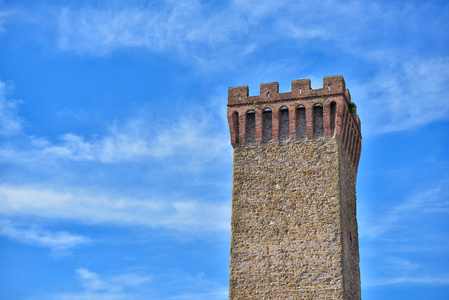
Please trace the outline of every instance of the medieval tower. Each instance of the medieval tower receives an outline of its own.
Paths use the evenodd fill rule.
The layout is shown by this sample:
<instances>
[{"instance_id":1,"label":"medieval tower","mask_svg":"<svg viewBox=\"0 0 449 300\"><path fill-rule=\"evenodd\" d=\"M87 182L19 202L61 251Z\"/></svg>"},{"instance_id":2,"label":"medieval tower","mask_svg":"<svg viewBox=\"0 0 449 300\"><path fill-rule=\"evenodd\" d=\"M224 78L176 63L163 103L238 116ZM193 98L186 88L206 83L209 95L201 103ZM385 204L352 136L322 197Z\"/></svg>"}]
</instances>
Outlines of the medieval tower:
<instances>
[{"instance_id":1,"label":"medieval tower","mask_svg":"<svg viewBox=\"0 0 449 300\"><path fill-rule=\"evenodd\" d=\"M232 146L234 147L230 268L230 299L361 299L355 184L361 149L361 124L342 76L332 76L323 78L323 88L311 89L310 79L291 81L291 92L279 93L278 83L260 84L260 96L249 96L248 87L244 86L228 88L228 117Z\"/></svg>"}]
</instances>

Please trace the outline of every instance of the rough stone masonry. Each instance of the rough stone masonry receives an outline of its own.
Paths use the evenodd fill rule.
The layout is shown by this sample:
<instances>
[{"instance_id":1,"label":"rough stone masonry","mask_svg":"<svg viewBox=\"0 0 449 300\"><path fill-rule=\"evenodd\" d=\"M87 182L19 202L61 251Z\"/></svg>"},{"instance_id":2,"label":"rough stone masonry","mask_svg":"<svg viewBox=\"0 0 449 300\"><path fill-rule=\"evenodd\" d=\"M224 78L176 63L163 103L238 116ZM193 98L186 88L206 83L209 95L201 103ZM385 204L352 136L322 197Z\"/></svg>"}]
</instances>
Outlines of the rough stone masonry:
<instances>
[{"instance_id":1,"label":"rough stone masonry","mask_svg":"<svg viewBox=\"0 0 449 300\"><path fill-rule=\"evenodd\" d=\"M360 121L342 76L323 77L323 89L311 89L310 80L293 80L291 92L279 94L278 83L261 84L259 96L249 96L247 86L229 88L228 101L228 118L234 152L230 268L230 286L229 299L361 299L355 184L361 148Z\"/></svg>"}]
</instances>

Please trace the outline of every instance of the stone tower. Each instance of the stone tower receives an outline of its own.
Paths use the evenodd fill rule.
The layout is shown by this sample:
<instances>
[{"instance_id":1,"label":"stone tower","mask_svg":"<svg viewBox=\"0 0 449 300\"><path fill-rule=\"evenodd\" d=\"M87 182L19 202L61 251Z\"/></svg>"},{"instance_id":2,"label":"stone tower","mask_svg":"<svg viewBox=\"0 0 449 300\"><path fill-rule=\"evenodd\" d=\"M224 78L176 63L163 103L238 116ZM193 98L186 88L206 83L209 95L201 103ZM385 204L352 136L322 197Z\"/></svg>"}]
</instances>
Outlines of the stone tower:
<instances>
[{"instance_id":1,"label":"stone tower","mask_svg":"<svg viewBox=\"0 0 449 300\"><path fill-rule=\"evenodd\" d=\"M278 83L260 84L260 96L249 96L247 85L228 89L228 118L232 144L234 148L232 210L232 231L230 261L230 299L361 299L357 221L356 216L356 177L361 148L361 124L342 76L332 76L323 78L323 88L311 89L310 79L291 81L291 92L279 93Z\"/></svg>"}]
</instances>

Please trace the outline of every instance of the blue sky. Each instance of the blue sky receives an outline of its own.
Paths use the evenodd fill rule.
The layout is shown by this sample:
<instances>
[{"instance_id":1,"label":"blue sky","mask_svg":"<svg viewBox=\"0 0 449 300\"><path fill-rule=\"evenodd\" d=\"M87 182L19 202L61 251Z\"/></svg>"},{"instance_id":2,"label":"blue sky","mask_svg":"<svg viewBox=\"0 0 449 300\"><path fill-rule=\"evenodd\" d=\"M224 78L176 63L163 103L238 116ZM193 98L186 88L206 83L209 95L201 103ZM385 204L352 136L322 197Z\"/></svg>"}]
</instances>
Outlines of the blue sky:
<instances>
[{"instance_id":1,"label":"blue sky","mask_svg":"<svg viewBox=\"0 0 449 300\"><path fill-rule=\"evenodd\" d=\"M278 81L282 92L290 91L290 80L311 78L313 88L322 87L322 76L343 75L362 122L363 146L357 185L362 287L362 299L449 299L449 96L449 5L444 1L182 1L4 1L0 3L0 288L0 299L59 299L63 300L114 299L227 299L229 262L232 155L226 117L227 91L228 86L249 85L250 95L259 95L259 83Z\"/></svg>"}]
</instances>

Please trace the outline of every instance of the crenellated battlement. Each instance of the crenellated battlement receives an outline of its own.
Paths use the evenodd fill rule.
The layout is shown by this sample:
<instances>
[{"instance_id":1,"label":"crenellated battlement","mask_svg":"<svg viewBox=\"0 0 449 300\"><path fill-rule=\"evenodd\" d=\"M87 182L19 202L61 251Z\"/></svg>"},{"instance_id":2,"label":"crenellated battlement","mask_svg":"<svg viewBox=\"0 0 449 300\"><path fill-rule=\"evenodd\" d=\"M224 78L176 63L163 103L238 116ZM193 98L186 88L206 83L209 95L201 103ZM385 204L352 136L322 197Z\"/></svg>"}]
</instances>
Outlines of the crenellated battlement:
<instances>
[{"instance_id":1,"label":"crenellated battlement","mask_svg":"<svg viewBox=\"0 0 449 300\"><path fill-rule=\"evenodd\" d=\"M260 84L260 94L255 96L249 96L249 90L248 86L229 87L228 92L228 105L245 104L253 104L255 101L263 103L269 102L318 97L323 97L336 94L342 94L349 98L348 100L350 103L350 97L349 92L345 87L345 82L342 76L329 76L323 78L323 88L316 89L312 89L310 79L293 80L291 83L291 92L283 93L279 93L279 84L276 82Z\"/></svg>"},{"instance_id":2,"label":"crenellated battlement","mask_svg":"<svg viewBox=\"0 0 449 300\"><path fill-rule=\"evenodd\" d=\"M345 84L343 75L323 77L323 87L318 89L311 89L311 81L307 79L293 80L291 84L291 92L279 93L279 86L277 82L260 84L260 95L250 96L248 86L229 87L228 92L228 119L231 135L231 144L235 147L244 146L248 144L260 144L272 142L291 141L298 141L303 139L336 138L340 140L344 146L356 172L361 150L361 126L355 105L351 100L351 95Z\"/></svg>"}]
</instances>

